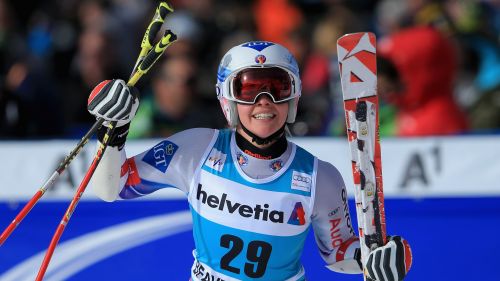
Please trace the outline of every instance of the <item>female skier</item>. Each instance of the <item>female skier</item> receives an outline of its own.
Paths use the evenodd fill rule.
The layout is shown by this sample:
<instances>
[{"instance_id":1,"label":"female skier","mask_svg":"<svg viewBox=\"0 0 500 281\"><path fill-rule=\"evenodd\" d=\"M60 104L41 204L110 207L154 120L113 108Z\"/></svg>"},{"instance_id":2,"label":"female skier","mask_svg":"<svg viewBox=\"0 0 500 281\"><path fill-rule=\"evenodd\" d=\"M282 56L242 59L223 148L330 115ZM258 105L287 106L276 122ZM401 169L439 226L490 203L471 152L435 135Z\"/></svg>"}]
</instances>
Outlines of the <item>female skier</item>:
<instances>
[{"instance_id":1,"label":"female skier","mask_svg":"<svg viewBox=\"0 0 500 281\"><path fill-rule=\"evenodd\" d=\"M127 87L124 81L116 79L101 82L92 92L89 98L88 109L91 114L109 121L118 121L117 127L109 145L94 175L92 186L99 197L106 201L137 198L163 188L177 188L186 194L192 215L195 248L193 252L194 262L191 271L191 280L305 280L306 275L300 259L307 233L312 226L320 253L330 270L345 273L361 273L363 267L360 260L359 241L352 227L347 202L345 185L341 175L334 166L317 158L287 139L286 124L294 122L301 90L301 82L297 63L291 53L278 43L256 41L235 46L224 55L218 68L216 90L218 99L229 125L229 129L194 128L177 133L138 155L127 159L124 147L129 126L139 105L136 89ZM411 257L408 245L402 237L392 236L386 245L372 251L366 265L368 277L375 280L402 280L411 266ZM106 130L104 125L97 133L101 141Z\"/></svg>"}]
</instances>

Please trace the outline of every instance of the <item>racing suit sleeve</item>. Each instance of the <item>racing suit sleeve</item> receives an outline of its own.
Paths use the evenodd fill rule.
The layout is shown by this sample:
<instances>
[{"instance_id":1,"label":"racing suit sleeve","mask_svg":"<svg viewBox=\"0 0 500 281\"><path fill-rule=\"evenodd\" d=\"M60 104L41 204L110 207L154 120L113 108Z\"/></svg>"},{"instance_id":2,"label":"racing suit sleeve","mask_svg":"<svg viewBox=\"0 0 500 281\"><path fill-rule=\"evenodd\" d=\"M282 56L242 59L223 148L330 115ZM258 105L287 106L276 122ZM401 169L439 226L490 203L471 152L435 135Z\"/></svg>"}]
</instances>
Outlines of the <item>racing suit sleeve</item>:
<instances>
[{"instance_id":1,"label":"racing suit sleeve","mask_svg":"<svg viewBox=\"0 0 500 281\"><path fill-rule=\"evenodd\" d=\"M108 147L103 156L91 180L91 185L96 195L103 200L110 202L119 198L124 199L130 199L146 195L160 189L172 187L180 190L187 194L194 174L209 146L217 135L217 130L197 128L180 132L164 140L147 150L128 159L124 148L120 151L115 147Z\"/></svg>"},{"instance_id":2,"label":"racing suit sleeve","mask_svg":"<svg viewBox=\"0 0 500 281\"><path fill-rule=\"evenodd\" d=\"M312 218L312 225L314 232L315 239L321 255L330 270L342 273L362 273L360 258L359 240L353 229L347 199L347 193L343 179L339 171L331 164L318 159L318 167L315 200Z\"/></svg>"}]
</instances>

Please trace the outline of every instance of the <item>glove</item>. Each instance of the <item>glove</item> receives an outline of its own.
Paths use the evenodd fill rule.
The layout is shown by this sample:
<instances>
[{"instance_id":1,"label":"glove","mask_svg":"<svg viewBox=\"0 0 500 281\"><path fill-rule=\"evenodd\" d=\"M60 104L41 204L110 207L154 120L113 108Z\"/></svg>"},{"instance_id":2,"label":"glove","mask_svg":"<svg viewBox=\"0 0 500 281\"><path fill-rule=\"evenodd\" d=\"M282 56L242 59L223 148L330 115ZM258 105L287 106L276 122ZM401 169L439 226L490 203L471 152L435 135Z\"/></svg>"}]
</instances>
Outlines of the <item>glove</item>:
<instances>
[{"instance_id":1,"label":"glove","mask_svg":"<svg viewBox=\"0 0 500 281\"><path fill-rule=\"evenodd\" d=\"M403 280L411 267L412 257L411 248L406 240L399 236L395 236L391 237L388 237L388 243L384 246L378 248L372 251L368 257L366 264L367 275L370 279L378 281L386 281Z\"/></svg>"},{"instance_id":2,"label":"glove","mask_svg":"<svg viewBox=\"0 0 500 281\"><path fill-rule=\"evenodd\" d=\"M117 127L123 126L131 122L138 108L139 103L138 98L138 90L133 87L128 87L124 81L120 79L114 79L112 80L106 80L98 84L92 91L89 97L87 109L90 113L98 118L102 118L106 120L105 125L107 125L112 121L117 121Z\"/></svg>"},{"instance_id":3,"label":"glove","mask_svg":"<svg viewBox=\"0 0 500 281\"><path fill-rule=\"evenodd\" d=\"M128 87L123 80L117 79L113 80L106 80L98 84L92 91L89 97L87 109L90 113L98 118L102 118L106 120L103 124L97 131L98 140L102 143L107 130L107 128L111 121L117 121L116 128L107 145L117 147L120 151L125 143L131 121L135 115L139 106L138 91L135 87Z\"/></svg>"}]
</instances>

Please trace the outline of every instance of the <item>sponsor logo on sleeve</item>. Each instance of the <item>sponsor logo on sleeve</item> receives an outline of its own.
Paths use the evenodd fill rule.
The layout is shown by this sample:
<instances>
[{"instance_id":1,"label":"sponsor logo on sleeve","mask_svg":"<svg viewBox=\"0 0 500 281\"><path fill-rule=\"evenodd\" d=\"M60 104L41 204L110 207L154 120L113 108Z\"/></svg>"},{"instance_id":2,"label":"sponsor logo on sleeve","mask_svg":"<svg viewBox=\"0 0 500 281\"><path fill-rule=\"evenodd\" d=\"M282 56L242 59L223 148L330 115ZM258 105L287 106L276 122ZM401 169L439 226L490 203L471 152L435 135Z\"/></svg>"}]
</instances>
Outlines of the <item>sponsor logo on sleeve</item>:
<instances>
[{"instance_id":1,"label":"sponsor logo on sleeve","mask_svg":"<svg viewBox=\"0 0 500 281\"><path fill-rule=\"evenodd\" d=\"M206 166L217 171L221 172L224 166L224 164L226 160L226 154L225 154L214 148L213 148L204 164Z\"/></svg>"},{"instance_id":2,"label":"sponsor logo on sleeve","mask_svg":"<svg viewBox=\"0 0 500 281\"><path fill-rule=\"evenodd\" d=\"M176 144L166 140L161 142L148 151L143 158L142 161L150 165L163 173L165 173L174 155L178 148Z\"/></svg>"},{"instance_id":3,"label":"sponsor logo on sleeve","mask_svg":"<svg viewBox=\"0 0 500 281\"><path fill-rule=\"evenodd\" d=\"M342 222L340 218L335 218L337 219L333 219L329 220L330 224L330 232L331 244L333 248L336 248L340 246L343 242L342 236L341 233L341 222Z\"/></svg>"},{"instance_id":4,"label":"sponsor logo on sleeve","mask_svg":"<svg viewBox=\"0 0 500 281\"><path fill-rule=\"evenodd\" d=\"M339 212L340 208L341 207L338 207L334 209L328 213L329 218L330 217L334 216Z\"/></svg>"},{"instance_id":5,"label":"sponsor logo on sleeve","mask_svg":"<svg viewBox=\"0 0 500 281\"><path fill-rule=\"evenodd\" d=\"M310 192L311 190L312 183L312 179L311 175L305 173L301 173L294 170L292 176L291 189L300 190L306 192Z\"/></svg>"}]
</instances>

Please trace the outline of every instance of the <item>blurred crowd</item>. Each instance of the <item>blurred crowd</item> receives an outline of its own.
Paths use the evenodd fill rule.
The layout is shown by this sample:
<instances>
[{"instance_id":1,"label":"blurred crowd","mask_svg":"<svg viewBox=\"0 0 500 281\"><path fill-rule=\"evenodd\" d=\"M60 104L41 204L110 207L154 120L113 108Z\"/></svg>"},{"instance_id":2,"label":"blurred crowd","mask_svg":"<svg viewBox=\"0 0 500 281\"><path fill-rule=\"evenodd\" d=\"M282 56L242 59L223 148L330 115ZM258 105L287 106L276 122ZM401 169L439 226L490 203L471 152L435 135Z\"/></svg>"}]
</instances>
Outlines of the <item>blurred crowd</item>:
<instances>
[{"instance_id":1,"label":"blurred crowd","mask_svg":"<svg viewBox=\"0 0 500 281\"><path fill-rule=\"evenodd\" d=\"M381 136L417 136L500 133L500 0L484 0L370 0L170 0L175 12L169 15L164 26L178 35L178 41L170 47L149 73L140 80L137 86L141 93L141 105L131 127L130 138L165 137L181 130L193 127L223 128L226 124L215 95L216 74L219 60L231 46L251 40L269 40L282 44L291 50L299 63L303 85L303 90L296 123L290 126L292 134L298 136L338 136L346 133L336 54L336 41L342 34L364 31L374 32L378 39L378 59ZM16 1L0 0L0 139L80 138L95 121L86 110L86 102L91 89L102 80L116 78L128 79L140 49L140 42L158 2L151 0L74 0Z\"/></svg>"}]
</instances>

